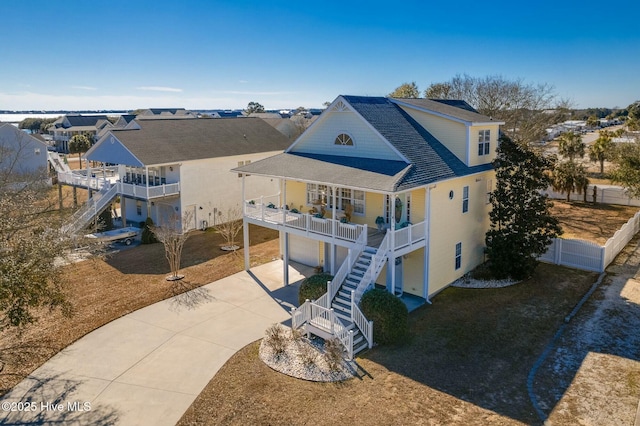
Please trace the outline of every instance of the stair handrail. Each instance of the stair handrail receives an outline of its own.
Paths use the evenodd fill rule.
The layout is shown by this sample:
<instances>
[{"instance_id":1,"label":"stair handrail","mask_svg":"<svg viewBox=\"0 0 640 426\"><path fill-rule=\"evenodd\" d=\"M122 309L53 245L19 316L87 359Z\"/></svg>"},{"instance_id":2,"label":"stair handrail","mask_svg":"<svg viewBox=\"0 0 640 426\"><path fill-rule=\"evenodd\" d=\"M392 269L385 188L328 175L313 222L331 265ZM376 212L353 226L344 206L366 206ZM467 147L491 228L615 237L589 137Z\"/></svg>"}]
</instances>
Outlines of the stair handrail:
<instances>
[{"instance_id":1,"label":"stair handrail","mask_svg":"<svg viewBox=\"0 0 640 426\"><path fill-rule=\"evenodd\" d=\"M293 307L291 310L292 324L292 328L296 329L300 327L310 320L311 308L311 302L308 298L304 303L297 308Z\"/></svg>"},{"instance_id":2,"label":"stair handrail","mask_svg":"<svg viewBox=\"0 0 640 426\"><path fill-rule=\"evenodd\" d=\"M373 344L373 321L367 319L360 309L355 301L355 290L351 290L351 317L352 321L360 331L364 337L367 342L369 348L371 348Z\"/></svg>"},{"instance_id":3,"label":"stair handrail","mask_svg":"<svg viewBox=\"0 0 640 426\"><path fill-rule=\"evenodd\" d=\"M364 250L364 245L357 245L354 249L350 249L349 253L338 270L335 274L333 279L327 283L327 291L329 300L332 301L338 292L344 281L360 256Z\"/></svg>"},{"instance_id":4,"label":"stair handrail","mask_svg":"<svg viewBox=\"0 0 640 426\"><path fill-rule=\"evenodd\" d=\"M71 232L72 233L76 232L103 209L118 193L118 189L117 185L113 185L109 189L109 185L105 185L99 192L100 196L90 198L83 207L75 212L67 226L63 226L63 232L67 233Z\"/></svg>"},{"instance_id":5,"label":"stair handrail","mask_svg":"<svg viewBox=\"0 0 640 426\"><path fill-rule=\"evenodd\" d=\"M381 242L374 256L372 256L372 261L360 280L356 288L353 301L357 304L366 290L373 284L381 272L390 247L390 231L388 231Z\"/></svg>"}]
</instances>

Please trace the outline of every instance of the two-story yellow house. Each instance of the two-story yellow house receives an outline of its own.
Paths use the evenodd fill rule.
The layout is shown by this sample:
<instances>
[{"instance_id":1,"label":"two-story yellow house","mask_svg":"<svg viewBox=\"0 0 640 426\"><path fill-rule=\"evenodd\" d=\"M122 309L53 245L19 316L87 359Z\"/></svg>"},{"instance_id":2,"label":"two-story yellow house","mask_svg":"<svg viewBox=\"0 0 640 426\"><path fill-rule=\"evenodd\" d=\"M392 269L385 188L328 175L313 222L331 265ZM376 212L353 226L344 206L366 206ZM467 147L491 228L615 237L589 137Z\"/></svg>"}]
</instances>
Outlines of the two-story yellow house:
<instances>
[{"instance_id":1,"label":"two-story yellow house","mask_svg":"<svg viewBox=\"0 0 640 426\"><path fill-rule=\"evenodd\" d=\"M394 294L410 294L426 300L484 261L484 236L489 227L489 195L494 183L494 173L491 163L495 156L500 122L480 114L463 101L347 96L339 96L301 136L283 153L232 170L250 176L262 176L280 179L280 192L255 199L244 199L244 222L280 230L286 284L288 260L292 260L313 266L320 266L335 276L336 289L328 297L336 312L350 314L351 307L374 282L383 285ZM249 268L249 250L245 250L245 269ZM245 247L248 247L248 227L244 226ZM251 177L247 177L245 185L251 185Z\"/></svg>"}]
</instances>

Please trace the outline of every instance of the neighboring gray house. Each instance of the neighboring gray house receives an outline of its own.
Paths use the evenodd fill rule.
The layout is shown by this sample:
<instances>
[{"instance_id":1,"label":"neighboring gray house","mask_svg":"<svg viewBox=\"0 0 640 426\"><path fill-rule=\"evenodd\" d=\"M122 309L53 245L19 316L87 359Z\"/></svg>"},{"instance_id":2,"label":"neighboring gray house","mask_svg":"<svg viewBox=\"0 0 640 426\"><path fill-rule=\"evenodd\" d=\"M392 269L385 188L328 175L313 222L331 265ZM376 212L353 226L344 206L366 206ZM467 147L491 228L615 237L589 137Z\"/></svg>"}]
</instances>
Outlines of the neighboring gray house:
<instances>
[{"instance_id":1,"label":"neighboring gray house","mask_svg":"<svg viewBox=\"0 0 640 426\"><path fill-rule=\"evenodd\" d=\"M42 173L46 175L48 164L46 143L30 135L10 124L6 123L0 123L0 172L4 173L8 172L13 174Z\"/></svg>"},{"instance_id":2,"label":"neighboring gray house","mask_svg":"<svg viewBox=\"0 0 640 426\"><path fill-rule=\"evenodd\" d=\"M92 212L97 214L119 196L121 203L121 215L124 221L136 224L150 217L159 224L176 214L181 217L188 211L190 215L190 222L183 224L186 229L201 228L214 225L229 208L240 205L243 181L241 175L228 173L230 169L283 152L291 144L287 138L262 120L255 118L240 119L187 119L135 120L130 122L127 129L111 129L85 155L87 160L103 163L104 167L92 168L83 175L78 171L58 174L59 182L100 191L100 196L94 200L97 204ZM257 186L249 190L249 195L276 194L279 190L278 181L269 178L257 179ZM79 230L84 224L79 222L75 229Z\"/></svg>"}]
</instances>

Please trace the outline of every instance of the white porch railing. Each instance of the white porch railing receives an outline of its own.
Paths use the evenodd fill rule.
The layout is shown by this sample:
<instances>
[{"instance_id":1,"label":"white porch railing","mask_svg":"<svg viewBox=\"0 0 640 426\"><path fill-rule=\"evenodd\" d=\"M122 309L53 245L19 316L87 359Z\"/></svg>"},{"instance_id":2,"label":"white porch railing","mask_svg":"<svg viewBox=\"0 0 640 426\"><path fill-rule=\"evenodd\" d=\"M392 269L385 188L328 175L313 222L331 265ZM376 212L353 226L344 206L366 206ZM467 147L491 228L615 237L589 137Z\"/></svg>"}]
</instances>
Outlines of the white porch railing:
<instances>
[{"instance_id":1,"label":"white porch railing","mask_svg":"<svg viewBox=\"0 0 640 426\"><path fill-rule=\"evenodd\" d=\"M411 245L426 239L426 226L425 222L421 222L416 224L405 227L394 231L395 233L394 239L395 241L395 250L400 249Z\"/></svg>"},{"instance_id":2,"label":"white porch railing","mask_svg":"<svg viewBox=\"0 0 640 426\"><path fill-rule=\"evenodd\" d=\"M318 218L309 214L295 213L285 209L277 207L278 196L270 196L268 197L262 197L258 200L245 201L244 206L244 215L249 218L272 224L282 225L282 226L303 231L308 234L314 234L354 243L364 237L364 243L366 245L367 225L343 223L338 220L326 218Z\"/></svg>"},{"instance_id":3,"label":"white porch railing","mask_svg":"<svg viewBox=\"0 0 640 426\"><path fill-rule=\"evenodd\" d=\"M141 198L148 199L172 195L176 195L180 193L180 183L173 183L154 186L138 185L119 182L117 184L122 195L131 196L137 198Z\"/></svg>"}]
</instances>

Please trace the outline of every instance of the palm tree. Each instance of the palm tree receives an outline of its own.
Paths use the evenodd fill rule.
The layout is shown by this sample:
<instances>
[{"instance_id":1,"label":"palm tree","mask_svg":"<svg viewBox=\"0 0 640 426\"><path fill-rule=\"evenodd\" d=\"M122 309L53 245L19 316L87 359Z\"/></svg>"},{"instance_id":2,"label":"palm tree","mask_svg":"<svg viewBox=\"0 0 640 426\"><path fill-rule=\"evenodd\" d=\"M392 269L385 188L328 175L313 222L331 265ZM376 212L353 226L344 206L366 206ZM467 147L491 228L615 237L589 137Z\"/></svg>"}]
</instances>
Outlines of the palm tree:
<instances>
[{"instance_id":1,"label":"palm tree","mask_svg":"<svg viewBox=\"0 0 640 426\"><path fill-rule=\"evenodd\" d=\"M589 181L585 170L583 166L577 164L572 161L566 161L557 165L553 171L552 180L552 187L561 193L566 193L567 197L566 201L569 202L571 192L576 191L584 194L586 200L586 192Z\"/></svg>"},{"instance_id":2,"label":"palm tree","mask_svg":"<svg viewBox=\"0 0 640 426\"><path fill-rule=\"evenodd\" d=\"M584 157L585 151L585 145L582 141L582 135L572 132L566 132L560 136L560 138L558 150L560 154L568 158L572 163L576 156L580 158Z\"/></svg>"},{"instance_id":3,"label":"palm tree","mask_svg":"<svg viewBox=\"0 0 640 426\"><path fill-rule=\"evenodd\" d=\"M81 134L77 134L72 137L69 142L68 147L71 154L77 153L80 159L82 153L88 151L91 146L91 142L87 136ZM82 162L83 161L79 161L81 170L82 168Z\"/></svg>"},{"instance_id":4,"label":"palm tree","mask_svg":"<svg viewBox=\"0 0 640 426\"><path fill-rule=\"evenodd\" d=\"M606 131L601 131L599 136L593 144L589 148L589 157L591 161L600 163L600 174L602 175L604 172L604 161L612 158L613 154L614 142L613 144L611 133Z\"/></svg>"}]
</instances>

